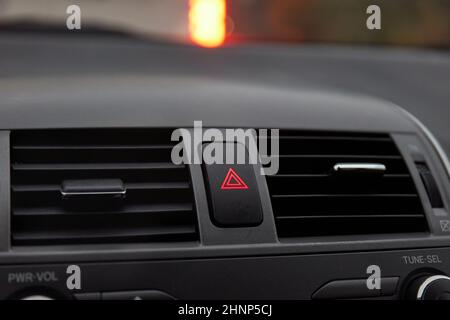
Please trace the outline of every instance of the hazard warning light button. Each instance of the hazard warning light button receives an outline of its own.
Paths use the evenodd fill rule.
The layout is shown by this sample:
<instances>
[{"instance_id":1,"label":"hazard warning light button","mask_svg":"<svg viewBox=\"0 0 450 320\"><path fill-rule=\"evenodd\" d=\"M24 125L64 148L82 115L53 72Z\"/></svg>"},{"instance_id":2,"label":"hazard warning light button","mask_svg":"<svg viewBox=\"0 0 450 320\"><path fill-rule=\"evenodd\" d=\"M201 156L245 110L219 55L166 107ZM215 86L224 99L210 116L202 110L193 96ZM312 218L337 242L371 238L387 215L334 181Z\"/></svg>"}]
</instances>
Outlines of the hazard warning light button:
<instances>
[{"instance_id":1,"label":"hazard warning light button","mask_svg":"<svg viewBox=\"0 0 450 320\"><path fill-rule=\"evenodd\" d=\"M238 164L234 165L218 164L205 165L204 168L208 187L211 213L211 217L214 224L220 227L247 227L256 226L262 223L263 217L258 189L256 181L254 165L248 164Z\"/></svg>"}]
</instances>

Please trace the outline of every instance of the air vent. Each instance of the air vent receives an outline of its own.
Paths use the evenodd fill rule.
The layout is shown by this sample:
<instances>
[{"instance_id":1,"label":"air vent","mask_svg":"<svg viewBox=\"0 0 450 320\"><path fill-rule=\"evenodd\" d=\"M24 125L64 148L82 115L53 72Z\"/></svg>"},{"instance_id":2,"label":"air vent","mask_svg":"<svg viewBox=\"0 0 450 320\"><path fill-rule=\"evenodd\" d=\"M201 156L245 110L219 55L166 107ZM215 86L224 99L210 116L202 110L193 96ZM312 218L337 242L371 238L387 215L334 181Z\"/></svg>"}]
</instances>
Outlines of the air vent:
<instances>
[{"instance_id":1,"label":"air vent","mask_svg":"<svg viewBox=\"0 0 450 320\"><path fill-rule=\"evenodd\" d=\"M292 131L280 132L280 170L276 175L267 177L279 237L329 236L334 235L357 235L391 233L420 232L428 230L421 202L407 167L395 144L388 135L367 135L316 133L304 133Z\"/></svg>"},{"instance_id":2,"label":"air vent","mask_svg":"<svg viewBox=\"0 0 450 320\"><path fill-rule=\"evenodd\" d=\"M44 131L14 131L11 136L12 224L12 245L44 245L102 243L191 241L197 239L196 222L192 193L187 166L172 164L170 157L171 151L170 130L48 130Z\"/></svg>"}]
</instances>

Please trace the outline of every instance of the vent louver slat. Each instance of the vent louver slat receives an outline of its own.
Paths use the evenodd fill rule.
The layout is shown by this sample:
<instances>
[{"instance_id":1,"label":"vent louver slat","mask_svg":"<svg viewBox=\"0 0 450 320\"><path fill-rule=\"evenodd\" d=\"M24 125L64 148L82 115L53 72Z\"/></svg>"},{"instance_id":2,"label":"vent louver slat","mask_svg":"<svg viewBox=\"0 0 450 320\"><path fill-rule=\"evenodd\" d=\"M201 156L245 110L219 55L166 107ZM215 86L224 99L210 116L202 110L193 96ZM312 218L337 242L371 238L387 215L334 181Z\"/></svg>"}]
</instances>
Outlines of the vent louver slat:
<instances>
[{"instance_id":1,"label":"vent louver slat","mask_svg":"<svg viewBox=\"0 0 450 320\"><path fill-rule=\"evenodd\" d=\"M18 131L11 134L12 245L47 245L136 242L172 242L197 240L196 215L187 166L172 164L170 157L172 145L170 141L171 130L68 130ZM64 181L108 181L122 181L127 195L119 199L104 199L95 194L88 197L78 197L67 199L63 197L62 186Z\"/></svg>"},{"instance_id":2,"label":"vent louver slat","mask_svg":"<svg viewBox=\"0 0 450 320\"><path fill-rule=\"evenodd\" d=\"M307 132L284 131L280 133L280 168L277 174L267 178L279 238L293 237L343 235L357 235L391 233L420 232L427 231L427 226L421 202L407 167L393 140L388 135L374 134L311 133ZM383 164L387 170L383 174L373 175L361 173L345 174L336 174L332 168L339 163L365 164L370 163Z\"/></svg>"}]
</instances>

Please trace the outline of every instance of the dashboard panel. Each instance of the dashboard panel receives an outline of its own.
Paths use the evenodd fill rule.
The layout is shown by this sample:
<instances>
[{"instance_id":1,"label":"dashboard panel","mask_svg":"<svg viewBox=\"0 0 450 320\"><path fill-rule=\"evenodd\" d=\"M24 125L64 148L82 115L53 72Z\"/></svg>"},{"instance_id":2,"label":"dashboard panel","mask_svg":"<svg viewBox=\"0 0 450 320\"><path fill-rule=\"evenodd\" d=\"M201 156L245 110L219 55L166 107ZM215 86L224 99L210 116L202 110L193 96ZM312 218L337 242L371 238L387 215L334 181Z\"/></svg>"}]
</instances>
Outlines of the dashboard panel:
<instances>
[{"instance_id":1,"label":"dashboard panel","mask_svg":"<svg viewBox=\"0 0 450 320\"><path fill-rule=\"evenodd\" d=\"M91 46L75 46L83 55L74 54L73 42L58 47L48 38L33 53L43 64L27 62L26 43L15 43L12 37L1 42L8 45L3 53L10 57L19 50L25 62L19 66L2 63L0 83L0 247L0 299L34 298L95 300L106 299L314 299L399 299L443 296L440 286L447 287L450 236L448 161L443 150L426 128L394 102L334 88L280 86L267 81L235 80L229 73L241 74L237 64L225 74L218 72L215 60L233 61L239 54L245 63L254 49L205 53L195 48L121 42L121 57L114 54L117 45L110 39ZM280 129L280 172L274 176L259 175L262 164L235 166L196 164L175 165L170 162L173 129L183 128L195 136L195 121L201 121L204 128ZM378 267L380 287L371 290L367 284L374 266ZM274 48L259 48L256 57L277 55ZM330 172L332 168L356 167L356 173ZM71 274L80 271L81 283L71 283ZM104 52L104 60L93 62L93 53ZM375 172L367 164L384 169ZM433 290L424 291L424 283ZM64 62L58 56L71 58ZM168 62L177 61L176 68Z\"/></svg>"}]
</instances>

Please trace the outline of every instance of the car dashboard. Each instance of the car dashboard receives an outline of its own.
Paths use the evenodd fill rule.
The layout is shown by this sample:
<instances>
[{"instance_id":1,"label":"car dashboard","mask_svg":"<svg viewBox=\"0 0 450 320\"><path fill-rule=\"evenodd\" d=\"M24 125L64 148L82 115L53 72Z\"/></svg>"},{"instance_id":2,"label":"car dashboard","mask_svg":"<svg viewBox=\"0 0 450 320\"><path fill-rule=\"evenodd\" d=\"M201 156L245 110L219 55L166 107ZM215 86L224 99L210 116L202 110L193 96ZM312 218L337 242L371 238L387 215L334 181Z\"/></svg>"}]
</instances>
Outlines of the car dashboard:
<instances>
[{"instance_id":1,"label":"car dashboard","mask_svg":"<svg viewBox=\"0 0 450 320\"><path fill-rule=\"evenodd\" d=\"M445 152L426 127L402 107L386 99L347 90L299 85L283 86L263 81L250 81L238 64L231 65L228 74L219 77L212 61L234 55L232 49L204 54L197 48L129 43L121 44L126 53L122 58L113 41L96 42L77 39L66 46L43 38L34 53L24 50L30 43L18 43L12 38L4 41L4 54L12 57L15 42L16 64L2 64L0 94L0 299L25 299L29 298L93 300L136 299L162 300L233 299L268 300L329 299L398 299L423 298L423 280L450 275L450 184L449 165ZM198 120L204 128L255 130L257 140L265 139L259 129L276 130L279 134L279 171L272 175L260 175L262 164L244 165L173 164L170 157L174 146L173 131L181 128L195 137ZM81 271L81 281L70 287L69 282L72 270ZM379 276L374 289L367 284L374 270ZM428 295L441 297L447 291L434 288ZM264 78L270 65L251 76ZM29 64L31 58L40 60L41 64ZM194 148L192 152L201 158L199 149ZM262 51L268 55L276 55L273 50ZM261 53L252 59L263 59Z\"/></svg>"}]
</instances>

